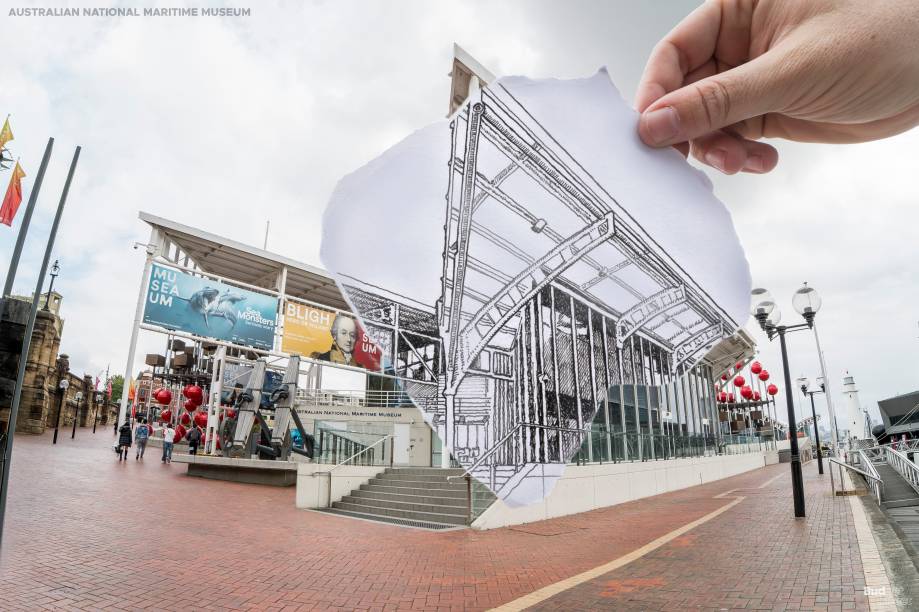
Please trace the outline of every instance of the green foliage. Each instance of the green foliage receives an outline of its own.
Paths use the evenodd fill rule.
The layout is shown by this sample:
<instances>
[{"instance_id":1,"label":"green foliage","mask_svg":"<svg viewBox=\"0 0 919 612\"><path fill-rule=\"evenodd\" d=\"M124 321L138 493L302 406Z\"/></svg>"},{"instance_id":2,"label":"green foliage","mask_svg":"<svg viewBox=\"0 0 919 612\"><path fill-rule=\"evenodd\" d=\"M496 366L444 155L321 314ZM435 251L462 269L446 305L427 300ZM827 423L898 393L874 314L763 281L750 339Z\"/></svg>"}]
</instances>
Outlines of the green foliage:
<instances>
[{"instance_id":1,"label":"green foliage","mask_svg":"<svg viewBox=\"0 0 919 612\"><path fill-rule=\"evenodd\" d=\"M112 393L111 400L114 402L119 402L122 396L124 389L124 377L121 375L115 375L111 377L112 387Z\"/></svg>"}]
</instances>

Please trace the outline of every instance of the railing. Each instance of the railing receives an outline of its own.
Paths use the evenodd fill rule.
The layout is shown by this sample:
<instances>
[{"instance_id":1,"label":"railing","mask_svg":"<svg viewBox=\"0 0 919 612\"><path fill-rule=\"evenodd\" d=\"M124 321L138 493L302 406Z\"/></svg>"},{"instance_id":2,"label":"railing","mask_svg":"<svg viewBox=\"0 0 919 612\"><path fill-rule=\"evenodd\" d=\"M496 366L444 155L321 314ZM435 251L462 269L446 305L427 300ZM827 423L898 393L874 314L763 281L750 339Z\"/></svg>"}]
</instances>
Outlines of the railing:
<instances>
[{"instance_id":1,"label":"railing","mask_svg":"<svg viewBox=\"0 0 919 612\"><path fill-rule=\"evenodd\" d=\"M413 406L414 404L409 394L403 391L344 390L320 390L298 389L296 395L296 403L322 407L346 406L351 407L390 407Z\"/></svg>"},{"instance_id":2,"label":"railing","mask_svg":"<svg viewBox=\"0 0 919 612\"><path fill-rule=\"evenodd\" d=\"M496 471L499 465L510 465L517 469L530 462L559 463L564 461L551 461L551 451L547 446L552 443L556 443L561 453L561 457L565 457L580 444L580 436L586 436L585 430L526 423L518 423L469 467L462 474L448 477L448 482L461 478L466 480L467 521L469 525L484 508L476 502L486 500L489 504L494 500L491 491L496 490L497 478ZM472 474L487 465L489 486L480 483ZM562 435L577 435L579 439L566 450ZM527 429L532 429L530 440L517 439L518 434L524 436ZM488 459L493 459L501 451L505 456L498 462L486 463ZM557 433L558 440L550 439L550 433Z\"/></svg>"},{"instance_id":3,"label":"railing","mask_svg":"<svg viewBox=\"0 0 919 612\"><path fill-rule=\"evenodd\" d=\"M840 468L840 478L842 473L842 468L847 469L864 477L868 486L880 506L883 498L883 483L872 463L869 459L865 459L863 467L867 467L868 471L864 471L834 458L828 458L831 465L830 476L832 495L836 496L835 479L833 475L832 464L837 464ZM840 490L842 490L842 482L840 482Z\"/></svg>"},{"instance_id":4,"label":"railing","mask_svg":"<svg viewBox=\"0 0 919 612\"><path fill-rule=\"evenodd\" d=\"M361 432L320 427L317 431L317 448L315 452L315 463L326 464L330 463L337 464L341 457L360 456L360 462L355 464L366 465L374 465L376 460L375 449L365 453L374 442L379 442L381 438L385 438L387 434L380 434L369 432ZM385 461L386 448L384 444L382 456Z\"/></svg>"},{"instance_id":5,"label":"railing","mask_svg":"<svg viewBox=\"0 0 919 612\"><path fill-rule=\"evenodd\" d=\"M894 468L910 485L919 494L919 467L914 463L903 453L887 445L882 447L887 464Z\"/></svg>"},{"instance_id":6,"label":"railing","mask_svg":"<svg viewBox=\"0 0 919 612\"><path fill-rule=\"evenodd\" d=\"M326 473L328 476L327 503L326 507L331 507L332 503L332 472L354 460L358 457L374 448L388 439L393 439L394 435L387 435L382 438L373 444L364 448L358 452L332 467ZM389 461L390 467L392 467L393 461L393 456L392 449L390 449Z\"/></svg>"}]
</instances>

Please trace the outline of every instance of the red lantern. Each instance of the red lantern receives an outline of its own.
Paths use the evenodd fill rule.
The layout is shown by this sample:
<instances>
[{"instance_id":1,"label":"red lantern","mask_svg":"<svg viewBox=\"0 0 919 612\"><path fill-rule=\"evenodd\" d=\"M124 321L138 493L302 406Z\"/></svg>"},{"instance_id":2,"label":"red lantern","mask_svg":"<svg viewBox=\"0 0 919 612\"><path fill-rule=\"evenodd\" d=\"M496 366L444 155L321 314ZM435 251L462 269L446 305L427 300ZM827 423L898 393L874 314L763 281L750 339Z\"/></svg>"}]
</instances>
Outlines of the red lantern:
<instances>
[{"instance_id":1,"label":"red lantern","mask_svg":"<svg viewBox=\"0 0 919 612\"><path fill-rule=\"evenodd\" d=\"M189 401L193 402L196 406L200 406L203 401L203 391L200 386L194 385L187 385L183 390L183 394Z\"/></svg>"},{"instance_id":2,"label":"red lantern","mask_svg":"<svg viewBox=\"0 0 919 612\"><path fill-rule=\"evenodd\" d=\"M755 361L751 364L750 368L751 372L756 375L760 373L763 369L762 365L759 361Z\"/></svg>"},{"instance_id":3,"label":"red lantern","mask_svg":"<svg viewBox=\"0 0 919 612\"><path fill-rule=\"evenodd\" d=\"M735 365L735 370L738 371L742 369L744 364L742 363L744 362L737 362Z\"/></svg>"},{"instance_id":4,"label":"red lantern","mask_svg":"<svg viewBox=\"0 0 919 612\"><path fill-rule=\"evenodd\" d=\"M768 371L766 370L762 370L759 374L758 376L759 380L764 381L762 382L768 381L770 376Z\"/></svg>"},{"instance_id":5,"label":"red lantern","mask_svg":"<svg viewBox=\"0 0 919 612\"><path fill-rule=\"evenodd\" d=\"M736 387L743 387L745 384L745 380L743 376L738 375L734 378L733 383Z\"/></svg>"},{"instance_id":6,"label":"red lantern","mask_svg":"<svg viewBox=\"0 0 919 612\"><path fill-rule=\"evenodd\" d=\"M743 386L740 391L741 395L744 399L750 400L753 396L753 391L751 387L747 386Z\"/></svg>"},{"instance_id":7,"label":"red lantern","mask_svg":"<svg viewBox=\"0 0 919 612\"><path fill-rule=\"evenodd\" d=\"M196 425L204 429L207 425L208 420L208 416L206 412L199 412L194 415L194 421Z\"/></svg>"},{"instance_id":8,"label":"red lantern","mask_svg":"<svg viewBox=\"0 0 919 612\"><path fill-rule=\"evenodd\" d=\"M727 401L728 394L726 392L722 391L718 393L717 397L717 401L720 403L726 403Z\"/></svg>"},{"instance_id":9,"label":"red lantern","mask_svg":"<svg viewBox=\"0 0 919 612\"><path fill-rule=\"evenodd\" d=\"M194 412L198 407L198 404L195 403L191 400L186 400L183 405L186 411L190 412Z\"/></svg>"},{"instance_id":10,"label":"red lantern","mask_svg":"<svg viewBox=\"0 0 919 612\"><path fill-rule=\"evenodd\" d=\"M180 424L188 426L191 422L191 416L186 412L181 415L180 420Z\"/></svg>"},{"instance_id":11,"label":"red lantern","mask_svg":"<svg viewBox=\"0 0 919 612\"><path fill-rule=\"evenodd\" d=\"M727 401L732 404L735 403L735 397L733 393L729 393L728 396Z\"/></svg>"},{"instance_id":12,"label":"red lantern","mask_svg":"<svg viewBox=\"0 0 919 612\"><path fill-rule=\"evenodd\" d=\"M761 395L759 391L754 391L753 396L753 400L756 401L761 401Z\"/></svg>"},{"instance_id":13,"label":"red lantern","mask_svg":"<svg viewBox=\"0 0 919 612\"><path fill-rule=\"evenodd\" d=\"M165 388L161 388L155 392L153 396L156 401L161 404L166 405L170 404L172 400L172 392Z\"/></svg>"},{"instance_id":14,"label":"red lantern","mask_svg":"<svg viewBox=\"0 0 919 612\"><path fill-rule=\"evenodd\" d=\"M173 439L173 443L178 443L182 441L187 433L186 428L182 424L178 424L175 430L175 435Z\"/></svg>"},{"instance_id":15,"label":"red lantern","mask_svg":"<svg viewBox=\"0 0 919 612\"><path fill-rule=\"evenodd\" d=\"M229 409L225 411L226 418L231 419L235 419L236 417L236 411L233 409Z\"/></svg>"},{"instance_id":16,"label":"red lantern","mask_svg":"<svg viewBox=\"0 0 919 612\"><path fill-rule=\"evenodd\" d=\"M777 394L778 392L778 387L774 384L770 384L767 388L767 392L768 394L773 396Z\"/></svg>"},{"instance_id":17,"label":"red lantern","mask_svg":"<svg viewBox=\"0 0 919 612\"><path fill-rule=\"evenodd\" d=\"M721 379L722 381L726 381L728 380L728 376L727 373L723 373L725 374L722 374Z\"/></svg>"},{"instance_id":18,"label":"red lantern","mask_svg":"<svg viewBox=\"0 0 919 612\"><path fill-rule=\"evenodd\" d=\"M172 417L172 415L171 410L167 409L166 409L162 411L161 410L159 417L162 422L170 422Z\"/></svg>"}]
</instances>

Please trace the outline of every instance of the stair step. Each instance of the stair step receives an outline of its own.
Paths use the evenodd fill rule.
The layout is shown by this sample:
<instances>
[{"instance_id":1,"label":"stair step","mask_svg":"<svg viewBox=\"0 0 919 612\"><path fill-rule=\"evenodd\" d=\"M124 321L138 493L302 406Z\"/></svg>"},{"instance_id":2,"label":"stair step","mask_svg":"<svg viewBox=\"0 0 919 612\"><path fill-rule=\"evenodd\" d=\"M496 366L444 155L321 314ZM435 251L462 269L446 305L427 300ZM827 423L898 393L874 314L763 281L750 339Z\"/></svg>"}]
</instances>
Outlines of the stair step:
<instances>
[{"instance_id":1,"label":"stair step","mask_svg":"<svg viewBox=\"0 0 919 612\"><path fill-rule=\"evenodd\" d=\"M422 482L448 482L448 475L410 473L399 471L397 472L388 470L377 476L377 478L391 480L408 480ZM450 481L460 484L465 484L465 480L457 478Z\"/></svg>"},{"instance_id":2,"label":"stair step","mask_svg":"<svg viewBox=\"0 0 919 612\"><path fill-rule=\"evenodd\" d=\"M437 513L399 509L363 503L358 504L340 501L333 502L333 507L349 511L380 515L404 519L445 523L456 525L465 525L466 521L466 514L457 514Z\"/></svg>"},{"instance_id":3,"label":"stair step","mask_svg":"<svg viewBox=\"0 0 919 612\"><path fill-rule=\"evenodd\" d=\"M395 468L387 468L384 473L393 474L429 475L446 477L453 476L458 476L463 474L465 470L461 468L442 468L420 467L411 467L409 468L397 467Z\"/></svg>"},{"instance_id":4,"label":"stair step","mask_svg":"<svg viewBox=\"0 0 919 612\"><path fill-rule=\"evenodd\" d=\"M336 508L324 508L318 510L327 513L352 518L356 518L373 521L432 530L456 529L458 525L428 521L419 521L366 513L349 511Z\"/></svg>"},{"instance_id":5,"label":"stair step","mask_svg":"<svg viewBox=\"0 0 919 612\"><path fill-rule=\"evenodd\" d=\"M465 496L455 496L451 497L434 495L425 490L420 490L416 493L392 493L362 489L352 490L351 495L355 497L380 499L384 500L409 503L413 503L448 506L453 506L465 504Z\"/></svg>"},{"instance_id":6,"label":"stair step","mask_svg":"<svg viewBox=\"0 0 919 612\"><path fill-rule=\"evenodd\" d=\"M370 484L386 486L413 488L430 488L447 489L459 491L464 491L466 488L466 482L450 483L443 480L439 481L411 480L406 480L391 478L381 478L377 477L369 480Z\"/></svg>"},{"instance_id":7,"label":"stair step","mask_svg":"<svg viewBox=\"0 0 919 612\"><path fill-rule=\"evenodd\" d=\"M466 495L466 490L436 488L432 487L407 487L373 484L362 484L359 490L371 491L383 493L410 495L425 495L454 498L459 499L465 499Z\"/></svg>"},{"instance_id":8,"label":"stair step","mask_svg":"<svg viewBox=\"0 0 919 612\"><path fill-rule=\"evenodd\" d=\"M419 502L410 502L390 500L373 497L369 497L357 495L347 495L342 498L341 502L362 505L369 505L386 508L416 512L435 513L439 514L444 513L448 514L463 515L466 511L466 505L438 504L431 504Z\"/></svg>"}]
</instances>

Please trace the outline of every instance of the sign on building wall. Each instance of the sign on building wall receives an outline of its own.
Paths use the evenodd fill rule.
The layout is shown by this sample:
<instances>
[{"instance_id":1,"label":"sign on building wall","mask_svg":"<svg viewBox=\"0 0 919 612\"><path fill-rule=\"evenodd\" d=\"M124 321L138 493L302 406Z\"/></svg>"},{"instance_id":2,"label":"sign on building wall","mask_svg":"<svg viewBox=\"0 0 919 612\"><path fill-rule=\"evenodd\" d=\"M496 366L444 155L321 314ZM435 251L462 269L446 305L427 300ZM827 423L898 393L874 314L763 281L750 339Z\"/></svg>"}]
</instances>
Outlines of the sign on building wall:
<instances>
[{"instance_id":1,"label":"sign on building wall","mask_svg":"<svg viewBox=\"0 0 919 612\"><path fill-rule=\"evenodd\" d=\"M287 300L284 311L284 330L282 338L282 351L328 362L364 368L373 371L380 371L382 354L380 349L365 332L356 319L348 315Z\"/></svg>"},{"instance_id":2,"label":"sign on building wall","mask_svg":"<svg viewBox=\"0 0 919 612\"><path fill-rule=\"evenodd\" d=\"M272 349L276 323L278 298L229 285L212 279L195 276L169 268L153 264L145 302L144 323L262 349Z\"/></svg>"}]
</instances>

